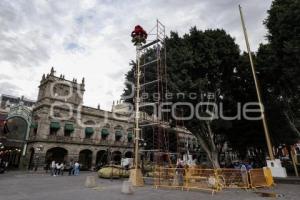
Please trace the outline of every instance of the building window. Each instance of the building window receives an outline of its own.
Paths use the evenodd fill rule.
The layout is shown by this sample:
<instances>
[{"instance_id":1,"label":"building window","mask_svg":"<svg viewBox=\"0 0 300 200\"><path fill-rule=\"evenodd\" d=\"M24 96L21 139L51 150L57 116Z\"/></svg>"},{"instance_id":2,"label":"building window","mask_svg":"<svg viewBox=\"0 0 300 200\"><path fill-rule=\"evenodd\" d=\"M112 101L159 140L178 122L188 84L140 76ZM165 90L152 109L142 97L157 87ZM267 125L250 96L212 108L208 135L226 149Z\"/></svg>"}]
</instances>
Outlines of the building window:
<instances>
[{"instance_id":1,"label":"building window","mask_svg":"<svg viewBox=\"0 0 300 200\"><path fill-rule=\"evenodd\" d=\"M116 130L115 133L115 141L121 141L122 135L123 135L121 130Z\"/></svg>"},{"instance_id":2,"label":"building window","mask_svg":"<svg viewBox=\"0 0 300 200\"><path fill-rule=\"evenodd\" d=\"M37 123L32 123L31 126L33 136L36 136L37 135L37 131L38 125Z\"/></svg>"},{"instance_id":3,"label":"building window","mask_svg":"<svg viewBox=\"0 0 300 200\"><path fill-rule=\"evenodd\" d=\"M133 133L132 132L128 132L127 138L128 140L128 142L132 142L133 140Z\"/></svg>"},{"instance_id":4,"label":"building window","mask_svg":"<svg viewBox=\"0 0 300 200\"><path fill-rule=\"evenodd\" d=\"M33 131L33 135L36 136L37 134L37 128L34 128Z\"/></svg>"},{"instance_id":5,"label":"building window","mask_svg":"<svg viewBox=\"0 0 300 200\"><path fill-rule=\"evenodd\" d=\"M60 123L58 122L51 122L50 125L50 135L57 135L58 130L59 132L60 127Z\"/></svg>"},{"instance_id":6,"label":"building window","mask_svg":"<svg viewBox=\"0 0 300 200\"><path fill-rule=\"evenodd\" d=\"M55 97L58 96L57 91L57 87L54 87L53 89L53 93ZM51 93L51 95L52 95L52 94Z\"/></svg>"},{"instance_id":7,"label":"building window","mask_svg":"<svg viewBox=\"0 0 300 200\"><path fill-rule=\"evenodd\" d=\"M94 129L91 127L86 127L85 132L85 138L90 139L92 136L94 132Z\"/></svg>"},{"instance_id":8,"label":"building window","mask_svg":"<svg viewBox=\"0 0 300 200\"><path fill-rule=\"evenodd\" d=\"M65 122L64 131L64 136L66 137L70 137L71 135L74 131L74 127L73 123L69 122L67 122L66 124Z\"/></svg>"},{"instance_id":9,"label":"building window","mask_svg":"<svg viewBox=\"0 0 300 200\"><path fill-rule=\"evenodd\" d=\"M109 134L109 133L108 129L104 128L101 130L101 138L102 140L106 140L108 138Z\"/></svg>"}]
</instances>

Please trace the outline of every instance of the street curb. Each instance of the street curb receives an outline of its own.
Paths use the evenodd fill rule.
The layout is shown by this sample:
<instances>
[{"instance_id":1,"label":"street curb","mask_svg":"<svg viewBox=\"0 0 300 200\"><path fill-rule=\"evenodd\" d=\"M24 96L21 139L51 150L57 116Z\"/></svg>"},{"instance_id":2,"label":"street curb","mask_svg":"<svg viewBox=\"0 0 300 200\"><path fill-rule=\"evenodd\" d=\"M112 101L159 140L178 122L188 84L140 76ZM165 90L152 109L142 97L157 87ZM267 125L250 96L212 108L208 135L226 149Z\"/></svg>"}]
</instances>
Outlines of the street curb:
<instances>
[{"instance_id":1,"label":"street curb","mask_svg":"<svg viewBox=\"0 0 300 200\"><path fill-rule=\"evenodd\" d=\"M300 185L300 178L298 177L290 177L286 178L274 178L274 181L277 185L277 183L282 184L289 184Z\"/></svg>"}]
</instances>

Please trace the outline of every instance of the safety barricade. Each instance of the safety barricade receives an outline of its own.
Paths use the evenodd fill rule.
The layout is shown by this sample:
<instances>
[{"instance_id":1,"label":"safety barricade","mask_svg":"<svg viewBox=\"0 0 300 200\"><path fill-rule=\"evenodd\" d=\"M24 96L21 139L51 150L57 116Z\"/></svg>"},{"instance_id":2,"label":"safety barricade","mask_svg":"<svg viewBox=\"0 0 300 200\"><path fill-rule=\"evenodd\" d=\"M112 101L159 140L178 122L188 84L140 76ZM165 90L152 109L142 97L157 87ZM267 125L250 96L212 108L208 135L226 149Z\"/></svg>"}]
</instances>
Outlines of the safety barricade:
<instances>
[{"instance_id":1,"label":"safety barricade","mask_svg":"<svg viewBox=\"0 0 300 200\"><path fill-rule=\"evenodd\" d=\"M252 188L265 187L269 187L273 185L274 183L270 169L266 168L261 168L259 169L251 169L249 172L250 183Z\"/></svg>"},{"instance_id":2,"label":"safety barricade","mask_svg":"<svg viewBox=\"0 0 300 200\"><path fill-rule=\"evenodd\" d=\"M172 168L156 167L154 171L154 185L156 188L161 187L179 188L183 189L184 183L185 168Z\"/></svg>"},{"instance_id":3,"label":"safety barricade","mask_svg":"<svg viewBox=\"0 0 300 200\"><path fill-rule=\"evenodd\" d=\"M220 184L222 188L239 188L248 189L250 186L247 170L236 169L220 168L222 169L217 169L217 173Z\"/></svg>"},{"instance_id":4,"label":"safety barricade","mask_svg":"<svg viewBox=\"0 0 300 200\"><path fill-rule=\"evenodd\" d=\"M188 168L190 169L186 169L185 184L185 188L188 190L193 189L210 191L213 193L212 194L217 191L221 190L218 177L217 178L216 170L212 169L206 169L192 168Z\"/></svg>"},{"instance_id":5,"label":"safety barricade","mask_svg":"<svg viewBox=\"0 0 300 200\"><path fill-rule=\"evenodd\" d=\"M183 189L189 190L193 189L211 191L212 194L223 189L230 188L242 188L244 189L262 187L269 187L274 185L273 177L269 168L252 169L248 171L239 169L204 169L195 167L189 168L174 168L156 167L153 173L154 185L156 188L161 187L165 187Z\"/></svg>"},{"instance_id":6,"label":"safety barricade","mask_svg":"<svg viewBox=\"0 0 300 200\"><path fill-rule=\"evenodd\" d=\"M263 170L264 170L264 174L266 178L266 182L268 187L274 186L275 185L271 170L270 168L266 167L264 167Z\"/></svg>"}]
</instances>

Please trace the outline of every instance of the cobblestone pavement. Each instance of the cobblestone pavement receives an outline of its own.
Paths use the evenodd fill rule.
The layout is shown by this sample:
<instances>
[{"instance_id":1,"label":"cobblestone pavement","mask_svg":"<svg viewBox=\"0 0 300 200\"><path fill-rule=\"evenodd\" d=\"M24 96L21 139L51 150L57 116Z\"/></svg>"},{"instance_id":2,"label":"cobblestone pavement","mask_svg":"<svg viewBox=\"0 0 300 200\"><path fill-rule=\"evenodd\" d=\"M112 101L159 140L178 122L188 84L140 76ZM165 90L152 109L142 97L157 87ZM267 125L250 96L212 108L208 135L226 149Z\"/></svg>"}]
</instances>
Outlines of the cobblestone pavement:
<instances>
[{"instance_id":1,"label":"cobblestone pavement","mask_svg":"<svg viewBox=\"0 0 300 200\"><path fill-rule=\"evenodd\" d=\"M165 189L155 189L150 185L134 189L134 193L130 195L122 194L121 192L122 180L114 180L100 179L96 178L97 184L97 188L87 188L83 186L87 175L92 175L96 176L96 173L81 173L80 176L64 176L52 177L47 174L39 174L19 172L9 172L5 174L0 174L0 200L81 200L135 200L133 199L142 200L195 200L209 199L216 200L246 200L275 199L268 197L263 197L251 190L248 191L235 189L231 190L225 190L212 196L210 193L199 191L185 191ZM271 189L258 190L255 192L273 192L284 196L276 198L278 199L284 199L295 200L300 198L300 186L298 185L280 184Z\"/></svg>"}]
</instances>

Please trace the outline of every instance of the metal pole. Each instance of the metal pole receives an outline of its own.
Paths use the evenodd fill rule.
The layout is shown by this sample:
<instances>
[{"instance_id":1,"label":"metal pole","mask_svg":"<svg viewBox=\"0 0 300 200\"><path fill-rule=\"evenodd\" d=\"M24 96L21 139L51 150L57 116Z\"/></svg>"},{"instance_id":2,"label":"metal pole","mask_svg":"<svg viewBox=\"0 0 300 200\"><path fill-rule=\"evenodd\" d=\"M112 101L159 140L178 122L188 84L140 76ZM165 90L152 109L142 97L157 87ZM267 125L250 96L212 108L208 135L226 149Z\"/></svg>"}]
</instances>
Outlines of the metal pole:
<instances>
[{"instance_id":1,"label":"metal pole","mask_svg":"<svg viewBox=\"0 0 300 200\"><path fill-rule=\"evenodd\" d=\"M248 39L247 31L245 25L244 19L241 6L239 4L239 8L242 25L245 38L245 40L249 57L252 71L252 73L254 80L257 96L260 107L262 118L263 126L266 140L268 149L269 156L271 160L274 160L274 158L271 141L270 140L270 136L264 112L264 110L262 102L261 95L258 82L254 65L251 53L250 46Z\"/></svg>"},{"instance_id":2,"label":"metal pole","mask_svg":"<svg viewBox=\"0 0 300 200\"><path fill-rule=\"evenodd\" d=\"M136 69L136 89L135 108L135 167L136 171L138 169L139 161L139 143L140 137L139 118L139 112L140 94L140 78L141 74L140 69L140 59L141 43L138 43L136 47L136 58L137 62Z\"/></svg>"}]
</instances>

